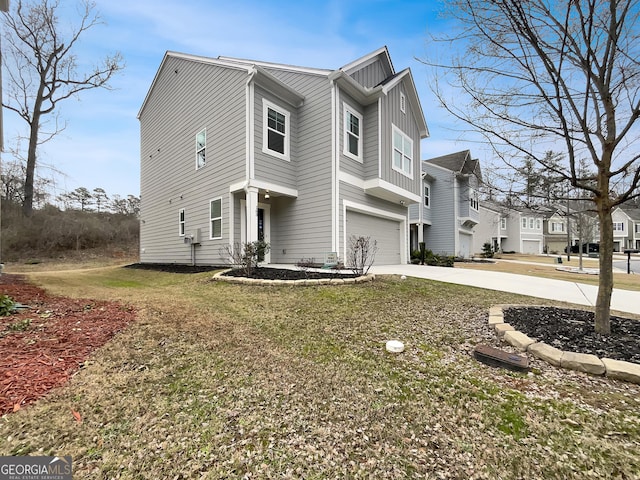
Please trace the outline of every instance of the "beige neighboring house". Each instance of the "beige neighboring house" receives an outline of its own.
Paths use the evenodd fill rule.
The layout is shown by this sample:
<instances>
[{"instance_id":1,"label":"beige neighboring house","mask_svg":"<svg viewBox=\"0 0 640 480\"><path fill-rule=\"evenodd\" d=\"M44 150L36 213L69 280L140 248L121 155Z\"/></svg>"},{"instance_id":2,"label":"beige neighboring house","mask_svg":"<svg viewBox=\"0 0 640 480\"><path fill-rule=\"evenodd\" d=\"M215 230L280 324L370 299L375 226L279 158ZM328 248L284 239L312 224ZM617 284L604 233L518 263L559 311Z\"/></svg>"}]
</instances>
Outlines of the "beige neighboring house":
<instances>
[{"instance_id":1,"label":"beige neighboring house","mask_svg":"<svg viewBox=\"0 0 640 480\"><path fill-rule=\"evenodd\" d=\"M633 208L622 206L615 208L612 214L613 228L613 232L614 252L622 252L626 249L640 249L640 208Z\"/></svg>"}]
</instances>

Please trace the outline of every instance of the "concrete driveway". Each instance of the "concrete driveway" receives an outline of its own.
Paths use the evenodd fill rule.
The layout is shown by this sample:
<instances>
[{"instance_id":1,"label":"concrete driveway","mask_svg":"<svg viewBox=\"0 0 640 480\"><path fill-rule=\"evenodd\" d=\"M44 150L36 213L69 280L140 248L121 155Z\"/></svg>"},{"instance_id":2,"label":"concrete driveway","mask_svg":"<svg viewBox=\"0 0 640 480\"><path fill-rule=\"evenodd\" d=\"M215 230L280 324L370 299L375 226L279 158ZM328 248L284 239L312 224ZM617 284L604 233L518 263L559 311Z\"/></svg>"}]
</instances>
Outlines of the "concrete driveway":
<instances>
[{"instance_id":1,"label":"concrete driveway","mask_svg":"<svg viewBox=\"0 0 640 480\"><path fill-rule=\"evenodd\" d=\"M598 286L582 284L566 281L498 272L457 268L437 267L414 265L391 265L377 266L373 265L369 273L402 275L501 291L526 295L534 297L573 303L582 305L595 306ZM632 313L640 315L640 292L614 289L611 304L613 310Z\"/></svg>"}]
</instances>

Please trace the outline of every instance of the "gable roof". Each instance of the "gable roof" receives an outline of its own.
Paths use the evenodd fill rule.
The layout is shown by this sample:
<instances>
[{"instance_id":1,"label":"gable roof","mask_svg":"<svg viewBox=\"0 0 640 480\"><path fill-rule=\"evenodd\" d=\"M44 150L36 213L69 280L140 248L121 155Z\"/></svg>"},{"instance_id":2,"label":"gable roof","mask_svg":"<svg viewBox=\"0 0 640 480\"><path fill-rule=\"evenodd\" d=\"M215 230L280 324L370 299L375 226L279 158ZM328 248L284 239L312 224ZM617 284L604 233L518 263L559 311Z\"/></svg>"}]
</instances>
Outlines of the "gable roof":
<instances>
[{"instance_id":1,"label":"gable roof","mask_svg":"<svg viewBox=\"0 0 640 480\"><path fill-rule=\"evenodd\" d=\"M339 69L350 75L356 71L365 67L379 60L385 72L387 78L393 76L395 72L387 47L384 46L345 65Z\"/></svg>"},{"instance_id":2,"label":"gable roof","mask_svg":"<svg viewBox=\"0 0 640 480\"><path fill-rule=\"evenodd\" d=\"M425 160L422 163L435 165L451 171L459 175L475 175L480 181L482 178L479 160L471 158L471 154L469 150L462 151Z\"/></svg>"},{"instance_id":3,"label":"gable roof","mask_svg":"<svg viewBox=\"0 0 640 480\"><path fill-rule=\"evenodd\" d=\"M640 221L640 208L634 208L623 206L617 207L628 216L631 220L636 221Z\"/></svg>"}]
</instances>

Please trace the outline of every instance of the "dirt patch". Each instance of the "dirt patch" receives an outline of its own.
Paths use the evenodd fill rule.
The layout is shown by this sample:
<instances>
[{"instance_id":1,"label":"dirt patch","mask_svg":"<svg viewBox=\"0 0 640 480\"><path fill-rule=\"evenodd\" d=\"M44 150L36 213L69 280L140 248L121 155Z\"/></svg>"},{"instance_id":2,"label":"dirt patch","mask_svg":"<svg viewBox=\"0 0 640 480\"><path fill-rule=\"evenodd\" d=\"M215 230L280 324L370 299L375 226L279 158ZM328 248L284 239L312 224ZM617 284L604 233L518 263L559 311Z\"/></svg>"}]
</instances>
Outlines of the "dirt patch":
<instances>
[{"instance_id":1,"label":"dirt patch","mask_svg":"<svg viewBox=\"0 0 640 480\"><path fill-rule=\"evenodd\" d=\"M23 406L34 402L52 389L63 385L83 364L87 357L135 319L136 314L133 309L114 302L102 302L86 299L73 299L48 295L43 289L28 284L23 276L2 274L0 278L0 293L10 296L13 300L29 307L7 317L0 317L0 415L19 410Z\"/></svg>"},{"instance_id":2,"label":"dirt patch","mask_svg":"<svg viewBox=\"0 0 640 480\"><path fill-rule=\"evenodd\" d=\"M631 362L640 363L640 321L613 316L611 318L611 335L600 335L595 332L594 323L594 313L589 311L566 309L551 307L513 307L503 310L504 320L516 329L531 337L562 350L588 354Z\"/></svg>"}]
</instances>

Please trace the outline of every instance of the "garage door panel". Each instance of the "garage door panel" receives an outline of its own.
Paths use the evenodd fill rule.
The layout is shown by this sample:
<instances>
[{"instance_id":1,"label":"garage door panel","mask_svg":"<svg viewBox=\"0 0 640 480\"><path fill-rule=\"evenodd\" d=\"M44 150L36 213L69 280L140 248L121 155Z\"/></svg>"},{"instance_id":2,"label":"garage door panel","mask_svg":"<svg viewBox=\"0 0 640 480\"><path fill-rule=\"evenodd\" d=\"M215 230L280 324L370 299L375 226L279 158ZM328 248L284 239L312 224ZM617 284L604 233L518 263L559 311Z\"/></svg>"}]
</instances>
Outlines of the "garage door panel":
<instances>
[{"instance_id":1,"label":"garage door panel","mask_svg":"<svg viewBox=\"0 0 640 480\"><path fill-rule=\"evenodd\" d=\"M523 240L523 252L521 253L528 254L538 254L541 252L540 247L540 243L539 241L529 240Z\"/></svg>"},{"instance_id":2,"label":"garage door panel","mask_svg":"<svg viewBox=\"0 0 640 480\"><path fill-rule=\"evenodd\" d=\"M391 264L399 264L401 260L401 223L397 221L353 211L347 211L347 248L349 248L349 239L352 235L357 236L370 237L371 241L376 241L378 249L375 258L374 264L378 265Z\"/></svg>"}]
</instances>

